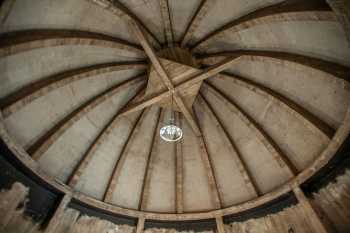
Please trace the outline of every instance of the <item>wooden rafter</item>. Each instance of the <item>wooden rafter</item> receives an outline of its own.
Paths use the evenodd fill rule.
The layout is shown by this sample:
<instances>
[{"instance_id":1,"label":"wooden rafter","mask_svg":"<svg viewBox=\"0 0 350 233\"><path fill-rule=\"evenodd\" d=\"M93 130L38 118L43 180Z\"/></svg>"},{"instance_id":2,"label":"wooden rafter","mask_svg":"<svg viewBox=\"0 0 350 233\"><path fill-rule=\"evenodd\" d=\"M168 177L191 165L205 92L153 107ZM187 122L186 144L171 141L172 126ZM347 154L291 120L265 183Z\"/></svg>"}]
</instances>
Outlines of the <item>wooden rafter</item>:
<instances>
[{"instance_id":1,"label":"wooden rafter","mask_svg":"<svg viewBox=\"0 0 350 233\"><path fill-rule=\"evenodd\" d=\"M249 171L247 166L242 157L242 156L232 138L228 132L215 112L213 108L202 93L200 93L197 99L202 105L204 110L210 117L215 123L216 124L218 128L220 133L225 140L226 143L231 152L231 154L240 172L247 187L247 188L252 195L252 196L257 197L261 194L250 172Z\"/></svg>"},{"instance_id":2,"label":"wooden rafter","mask_svg":"<svg viewBox=\"0 0 350 233\"><path fill-rule=\"evenodd\" d=\"M217 77L226 78L238 85L248 89L273 101L274 101L292 115L298 119L309 129L314 133L322 138L325 142L329 142L335 133L334 129L326 123L298 104L286 97L273 90L262 85L235 74L229 73L231 74L219 74Z\"/></svg>"},{"instance_id":3,"label":"wooden rafter","mask_svg":"<svg viewBox=\"0 0 350 233\"><path fill-rule=\"evenodd\" d=\"M201 135L196 137L200 148L201 154L200 152L201 157L207 176L208 183L209 187L211 200L213 205L215 209L221 209L222 205L221 199L217 182L216 181L215 173L209 153L202 133L201 134ZM196 116L196 114L194 111L194 115Z\"/></svg>"},{"instance_id":4,"label":"wooden rafter","mask_svg":"<svg viewBox=\"0 0 350 233\"><path fill-rule=\"evenodd\" d=\"M254 120L237 105L230 100L227 96L218 89L212 85L204 83L202 87L209 91L217 98L224 103L227 108L232 112L237 115L252 132L256 135L258 139L266 148L270 153L274 159L279 165L282 168L286 168L291 176L293 177L298 174L298 170L295 166L290 160L281 150L271 137L267 134L263 128L259 126L257 122Z\"/></svg>"},{"instance_id":5,"label":"wooden rafter","mask_svg":"<svg viewBox=\"0 0 350 233\"><path fill-rule=\"evenodd\" d=\"M215 217L216 223L217 233L225 233L225 226L223 221L223 217L221 216L217 216Z\"/></svg>"},{"instance_id":6,"label":"wooden rafter","mask_svg":"<svg viewBox=\"0 0 350 233\"><path fill-rule=\"evenodd\" d=\"M175 196L176 198L175 202L176 206L176 212L179 213L183 213L184 211L184 202L183 189L184 179L183 174L184 176L183 169L183 141L181 140L175 144L175 157L176 165L175 169L176 173L175 181L176 185L175 192L176 192ZM182 128L183 123L183 119L182 115L178 114L177 115L177 121L180 128Z\"/></svg>"},{"instance_id":7,"label":"wooden rafter","mask_svg":"<svg viewBox=\"0 0 350 233\"><path fill-rule=\"evenodd\" d=\"M89 164L95 154L95 153L105 141L107 141L110 135L113 131L122 118L120 115L120 111L119 110L108 124L102 129L100 133L95 139L88 149L82 157L78 164L75 168L67 182L68 186L74 187L78 182L80 178ZM133 101L141 97L144 93L146 89L147 88L143 87L137 92L135 96L128 101L128 103Z\"/></svg>"},{"instance_id":8,"label":"wooden rafter","mask_svg":"<svg viewBox=\"0 0 350 233\"><path fill-rule=\"evenodd\" d=\"M293 187L293 192L298 201L302 211L305 215L304 217L308 219L316 232L321 233L329 233L326 226L325 225L320 218L312 205L300 187Z\"/></svg>"},{"instance_id":9,"label":"wooden rafter","mask_svg":"<svg viewBox=\"0 0 350 233\"><path fill-rule=\"evenodd\" d=\"M241 30L264 23L270 23L284 21L310 20L319 21L323 20L332 21L336 20L335 14L331 10L329 6L323 1L315 0L310 0L306 1L302 0L287 0L282 2L259 9L241 17L232 21L225 25L213 31L197 42L192 46L192 50L196 50L201 47L205 47L209 40L211 40L220 36L227 31L234 32Z\"/></svg>"},{"instance_id":10,"label":"wooden rafter","mask_svg":"<svg viewBox=\"0 0 350 233\"><path fill-rule=\"evenodd\" d=\"M190 22L186 30L182 40L181 45L182 47L186 47L187 44L191 42L192 38L193 35L197 28L199 27L200 23L210 10L217 0L202 0L202 1L193 17Z\"/></svg>"},{"instance_id":11,"label":"wooden rafter","mask_svg":"<svg viewBox=\"0 0 350 233\"><path fill-rule=\"evenodd\" d=\"M114 192L121 172L127 157L127 155L131 148L131 144L136 136L137 136L140 129L142 125L144 119L146 115L149 111L149 109L142 111L136 121L125 143L119 156L109 180L104 196L103 201L108 203L112 201Z\"/></svg>"},{"instance_id":12,"label":"wooden rafter","mask_svg":"<svg viewBox=\"0 0 350 233\"><path fill-rule=\"evenodd\" d=\"M171 12L170 11L169 0L159 0L159 2L161 13L163 24L164 25L165 41L167 42L168 46L172 46L174 42L174 36L172 24Z\"/></svg>"},{"instance_id":13,"label":"wooden rafter","mask_svg":"<svg viewBox=\"0 0 350 233\"><path fill-rule=\"evenodd\" d=\"M163 109L160 109L158 114L156 127L153 132L153 136L151 144L151 148L147 159L145 171L144 176L141 193L139 201L139 210L144 211L147 209L150 191L150 186L152 174L154 167L155 157L156 155L159 151L159 145L160 141L159 137L156 136L160 129L161 128L165 113Z\"/></svg>"},{"instance_id":14,"label":"wooden rafter","mask_svg":"<svg viewBox=\"0 0 350 233\"><path fill-rule=\"evenodd\" d=\"M0 57L7 56L35 49L68 45L87 45L119 49L133 53L140 57L145 57L142 49L138 46L118 38L98 33L84 31L70 30L51 29L49 30L32 30L6 33L1 35L0 40Z\"/></svg>"},{"instance_id":15,"label":"wooden rafter","mask_svg":"<svg viewBox=\"0 0 350 233\"><path fill-rule=\"evenodd\" d=\"M132 86L145 82L145 76L141 75L123 82L112 87L100 94L94 97L76 109L59 122L47 132L43 135L28 149L28 153L31 155L34 160L39 160L43 154L47 151L52 144L76 122L83 117L90 111L122 90L124 90Z\"/></svg>"},{"instance_id":16,"label":"wooden rafter","mask_svg":"<svg viewBox=\"0 0 350 233\"><path fill-rule=\"evenodd\" d=\"M146 107L156 103L167 97L171 96L172 92L176 92L185 91L192 88L194 84L195 85L199 82L200 82L217 74L222 71L232 66L236 59L236 57L230 57L221 62L201 71L200 73L187 81L175 87L173 87L172 91L165 91L159 94L148 99L146 99L128 106L123 110L123 114L125 115L130 113L136 111L140 110Z\"/></svg>"},{"instance_id":17,"label":"wooden rafter","mask_svg":"<svg viewBox=\"0 0 350 233\"><path fill-rule=\"evenodd\" d=\"M318 58L303 55L287 52L272 51L246 50L239 50L235 51L228 51L210 54L203 54L197 55L198 61L203 64L208 65L216 64L220 62L228 57L236 56L237 57L245 57L260 58L264 60L271 59L277 59L282 61L286 61L298 64L315 69L325 72L346 81L350 81L350 67L339 64L334 62L328 61Z\"/></svg>"},{"instance_id":18,"label":"wooden rafter","mask_svg":"<svg viewBox=\"0 0 350 233\"><path fill-rule=\"evenodd\" d=\"M204 80L228 68L237 61L242 56L262 57L264 59L279 59L283 61L289 61L323 71L345 80L349 81L350 67L317 58L301 55L284 52L266 51L260 51L246 50L248 51L238 50L240 51L225 52L213 54L207 54L197 55L199 61L206 65L214 65L204 70L201 74L200 74L180 85L175 87L175 91L182 91L187 88L189 89L196 83ZM129 106L124 110L124 114L128 114L130 112L137 111L143 108L151 105L169 97L172 94L166 91L155 96ZM333 136L334 130L322 123L321 125L329 137ZM316 118L309 115L310 118L314 119ZM315 123L319 122L315 119Z\"/></svg>"},{"instance_id":19,"label":"wooden rafter","mask_svg":"<svg viewBox=\"0 0 350 233\"><path fill-rule=\"evenodd\" d=\"M133 23L133 27L135 32L136 37L137 37L145 51L146 55L148 56L154 67L154 68L165 85L169 90L172 94L176 103L184 115L187 121L188 121L194 132L197 136L200 135L200 131L198 127L197 123L194 119L191 112L187 107L178 93L174 92L174 86L172 83L170 78L165 69L161 63L155 52L145 36L142 30L137 23Z\"/></svg>"},{"instance_id":20,"label":"wooden rafter","mask_svg":"<svg viewBox=\"0 0 350 233\"><path fill-rule=\"evenodd\" d=\"M44 232L47 233L55 233L59 225L62 220L65 213L65 211L71 201L72 197L71 196L66 194L67 195L64 195L52 216L47 225Z\"/></svg>"},{"instance_id":21,"label":"wooden rafter","mask_svg":"<svg viewBox=\"0 0 350 233\"><path fill-rule=\"evenodd\" d=\"M112 0L114 1L106 0L86 0L101 7L115 15L119 18L120 18L126 21L126 23L131 23L135 22L139 24L147 33L148 37L155 45L160 46L161 43L158 39L144 23L132 12L118 0Z\"/></svg>"},{"instance_id":22,"label":"wooden rafter","mask_svg":"<svg viewBox=\"0 0 350 233\"><path fill-rule=\"evenodd\" d=\"M138 220L135 233L143 233L144 229L145 222L145 218L143 217L139 217Z\"/></svg>"},{"instance_id":23,"label":"wooden rafter","mask_svg":"<svg viewBox=\"0 0 350 233\"><path fill-rule=\"evenodd\" d=\"M57 89L65 86L73 82L92 77L98 77L103 74L113 72L124 70L137 69L143 69L147 68L146 63L134 62L128 62L124 63L108 63L96 65L91 66L68 71L46 78L30 84L11 94L1 99L0 104L4 119L5 118L18 111L32 102L37 99L44 96L53 91Z\"/></svg>"}]
</instances>

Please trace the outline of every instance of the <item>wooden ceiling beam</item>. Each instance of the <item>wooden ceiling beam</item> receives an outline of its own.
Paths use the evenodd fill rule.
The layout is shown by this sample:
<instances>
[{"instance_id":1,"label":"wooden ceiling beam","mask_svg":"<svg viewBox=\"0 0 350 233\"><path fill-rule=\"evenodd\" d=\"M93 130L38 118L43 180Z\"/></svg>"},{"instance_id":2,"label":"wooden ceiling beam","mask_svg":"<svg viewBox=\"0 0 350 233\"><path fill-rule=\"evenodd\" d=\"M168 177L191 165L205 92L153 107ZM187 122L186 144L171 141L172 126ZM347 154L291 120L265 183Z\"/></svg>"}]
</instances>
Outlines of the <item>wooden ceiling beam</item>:
<instances>
[{"instance_id":1,"label":"wooden ceiling beam","mask_svg":"<svg viewBox=\"0 0 350 233\"><path fill-rule=\"evenodd\" d=\"M162 21L164 26L165 40L168 46L173 46L174 42L174 35L173 31L171 15L169 3L169 0L159 0L160 9L161 11Z\"/></svg>"},{"instance_id":2,"label":"wooden ceiling beam","mask_svg":"<svg viewBox=\"0 0 350 233\"><path fill-rule=\"evenodd\" d=\"M70 195L66 194L65 194L60 201L54 212L49 220L47 224L42 232L47 233L53 233L57 232L59 225L63 220L65 215L65 212L68 207L70 202L71 202L72 198Z\"/></svg>"},{"instance_id":3,"label":"wooden ceiling beam","mask_svg":"<svg viewBox=\"0 0 350 233\"><path fill-rule=\"evenodd\" d=\"M318 58L297 54L288 52L270 51L248 50L237 50L235 51L227 51L209 54L200 54L196 56L198 61L203 64L207 65L211 65L216 64L223 61L223 60L233 56L240 57L248 57L252 59L260 59L263 61L267 61L272 59L276 59L281 61L285 61L298 64L315 69L322 71L349 82L350 80L350 67L339 64L334 62L328 61Z\"/></svg>"},{"instance_id":4,"label":"wooden ceiling beam","mask_svg":"<svg viewBox=\"0 0 350 233\"><path fill-rule=\"evenodd\" d=\"M196 31L199 26L201 22L205 17L208 13L212 7L213 7L217 0L202 0L202 1L198 8L187 27L181 43L181 46L184 47L191 42L194 32Z\"/></svg>"},{"instance_id":5,"label":"wooden ceiling beam","mask_svg":"<svg viewBox=\"0 0 350 233\"><path fill-rule=\"evenodd\" d=\"M67 184L71 187L75 187L76 183L77 184L85 170L88 166L96 152L100 147L102 144L106 142L113 131L122 118L120 115L120 111L118 111L115 115L110 122L108 122L106 126L102 129L100 133L89 147L80 160L78 164L75 168L67 182ZM136 99L140 98L144 95L146 88L144 87L145 88L140 88L140 89L127 103L134 101Z\"/></svg>"},{"instance_id":6,"label":"wooden ceiling beam","mask_svg":"<svg viewBox=\"0 0 350 233\"><path fill-rule=\"evenodd\" d=\"M206 69L204 69L197 75L185 82L175 87L171 87L173 88L172 90L176 92L182 92L192 88L193 86L202 81L213 76L226 69L232 66L236 60L236 57L230 57ZM164 92L141 101L137 103L134 103L128 106L124 109L122 114L125 115L139 110L161 101L162 99L170 97L172 95L172 91L164 91ZM200 71L199 68L198 71Z\"/></svg>"},{"instance_id":7,"label":"wooden ceiling beam","mask_svg":"<svg viewBox=\"0 0 350 233\"><path fill-rule=\"evenodd\" d=\"M134 140L138 133L142 125L142 123L146 115L149 111L149 109L145 110L143 110L138 117L127 139L117 160L107 186L103 199L104 202L109 203L112 201L114 192L121 172L122 168L123 167L127 157L127 155L131 148L131 144Z\"/></svg>"},{"instance_id":8,"label":"wooden ceiling beam","mask_svg":"<svg viewBox=\"0 0 350 233\"><path fill-rule=\"evenodd\" d=\"M1 35L0 40L0 57L3 57L35 49L62 46L74 45L95 46L109 48L113 48L122 50L133 53L141 57L144 57L144 52L139 46L128 42L121 39L103 34L91 32L74 30L48 29L49 30L34 29L32 30L6 33Z\"/></svg>"},{"instance_id":9,"label":"wooden ceiling beam","mask_svg":"<svg viewBox=\"0 0 350 233\"><path fill-rule=\"evenodd\" d=\"M222 207L222 203L218 186L215 175L215 173L209 153L202 133L201 134L201 135L196 137L200 148L201 154L200 152L201 159L203 163L205 171L206 171L207 177L210 193L211 200L213 205L215 209L221 209ZM194 112L194 116L196 116L195 110Z\"/></svg>"},{"instance_id":10,"label":"wooden ceiling beam","mask_svg":"<svg viewBox=\"0 0 350 233\"><path fill-rule=\"evenodd\" d=\"M233 139L215 112L213 108L201 92L197 98L197 101L203 106L203 110L207 113L214 122L217 127L220 134L225 141L224 143L227 144L235 163L236 164L241 175L245 183L250 194L254 197L258 197L261 193L247 166L243 159L241 154L238 149Z\"/></svg>"},{"instance_id":11,"label":"wooden ceiling beam","mask_svg":"<svg viewBox=\"0 0 350 233\"><path fill-rule=\"evenodd\" d=\"M155 157L159 151L159 147L160 139L159 137L156 137L162 126L165 114L165 110L164 109L160 109L158 114L156 127L154 130L151 144L151 148L147 159L143 182L142 187L141 193L139 201L139 210L144 211L148 210L147 209L150 192L150 185L156 157Z\"/></svg>"},{"instance_id":12,"label":"wooden ceiling beam","mask_svg":"<svg viewBox=\"0 0 350 233\"><path fill-rule=\"evenodd\" d=\"M234 33L248 28L263 24L274 23L274 22L311 20L316 21L336 21L336 17L330 8L324 1L316 0L310 0L306 1L302 0L287 0L276 4L261 8L241 17L236 19L217 29L211 32L192 46L193 51L197 50L201 48L205 48L209 41L222 36L226 32Z\"/></svg>"},{"instance_id":13,"label":"wooden ceiling beam","mask_svg":"<svg viewBox=\"0 0 350 233\"><path fill-rule=\"evenodd\" d=\"M312 225L315 232L322 233L328 233L330 232L317 213L317 212L311 203L305 195L303 191L300 187L293 187L293 192L299 203L301 209L304 214L304 217L309 220L311 225Z\"/></svg>"},{"instance_id":14,"label":"wooden ceiling beam","mask_svg":"<svg viewBox=\"0 0 350 233\"><path fill-rule=\"evenodd\" d=\"M184 115L186 119L189 123L195 134L198 136L200 135L200 131L198 127L197 123L194 119L191 112L187 107L183 101L180 95L174 91L174 86L171 81L171 80L164 67L161 63L155 52L145 36L145 35L142 30L137 23L133 23L133 26L135 33L136 36L140 42L142 47L144 48L146 54L150 60L155 70L165 85L169 90L171 92L174 99L176 103Z\"/></svg>"},{"instance_id":15,"label":"wooden ceiling beam","mask_svg":"<svg viewBox=\"0 0 350 233\"><path fill-rule=\"evenodd\" d=\"M92 98L76 109L61 120L53 127L38 139L27 151L31 156L35 160L39 160L44 153L48 150L50 146L56 142L60 136L64 134L72 125L83 117L89 112L102 103L111 98L116 94L123 90L135 85L145 82L145 75L141 75L123 82L112 87L100 94Z\"/></svg>"},{"instance_id":16,"label":"wooden ceiling beam","mask_svg":"<svg viewBox=\"0 0 350 233\"><path fill-rule=\"evenodd\" d=\"M175 170L176 174L175 181L176 185L175 192L175 200L176 212L179 213L184 213L184 195L183 191L184 179L184 175L183 154L183 140L179 140L175 145L175 159L176 163ZM181 129L183 126L183 116L177 112L176 116L178 124L178 125Z\"/></svg>"},{"instance_id":17,"label":"wooden ceiling beam","mask_svg":"<svg viewBox=\"0 0 350 233\"><path fill-rule=\"evenodd\" d=\"M19 90L5 97L0 100L0 107L3 113L3 117L6 118L23 108L35 100L46 95L51 92L67 85L73 82L79 81L88 78L93 77L97 78L104 74L118 71L136 69L146 69L147 65L144 63L138 62L126 62L122 63L109 63L94 65L88 67L80 68L68 71L45 78L25 86Z\"/></svg>"},{"instance_id":18,"label":"wooden ceiling beam","mask_svg":"<svg viewBox=\"0 0 350 233\"><path fill-rule=\"evenodd\" d=\"M202 63L206 65L214 65L204 70L202 73L179 86L175 87L175 91L182 91L186 88L190 88L196 83L204 80L215 75L218 72L230 67L230 63L234 64L240 57L245 56L257 57L263 59L279 59L277 60L292 62L319 70L330 74L347 81L350 81L350 67L317 58L302 55L285 52L267 51L241 50L232 51L209 54L203 54L197 55L197 59ZM139 103L135 103L129 106L124 110L124 114L128 114L130 112L137 111L160 101L165 98L168 98L171 94L167 92L164 92L158 95L142 101ZM328 127L324 127L328 132L330 136L333 132ZM224 66L219 67L221 63ZM228 62L226 67L225 61Z\"/></svg>"},{"instance_id":19,"label":"wooden ceiling beam","mask_svg":"<svg viewBox=\"0 0 350 233\"><path fill-rule=\"evenodd\" d=\"M152 44L159 46L161 45L160 41L158 39L144 23L130 10L118 0L112 0L114 1L106 0L86 0L101 7L106 10L110 12L119 18L123 20L128 24L134 22L138 23L147 33L147 35L148 39L152 41Z\"/></svg>"},{"instance_id":20,"label":"wooden ceiling beam","mask_svg":"<svg viewBox=\"0 0 350 233\"><path fill-rule=\"evenodd\" d=\"M307 128L312 132L322 138L324 142L328 143L335 134L335 130L325 122L298 104L286 97L273 90L255 82L247 79L236 74L231 74L226 73L224 74L219 74L217 78L227 78L234 83L240 86L248 89L252 91L273 101L293 116L300 120L304 125Z\"/></svg>"},{"instance_id":21,"label":"wooden ceiling beam","mask_svg":"<svg viewBox=\"0 0 350 233\"><path fill-rule=\"evenodd\" d=\"M212 85L206 82L202 85L204 89L209 91L217 98L224 103L227 108L233 113L236 114L239 119L255 134L258 139L264 146L281 168L286 168L290 176L294 177L298 174L298 170L288 157L288 156L283 153L277 144L265 131L259 124L246 113L235 103L231 100L222 92L218 89Z\"/></svg>"}]
</instances>

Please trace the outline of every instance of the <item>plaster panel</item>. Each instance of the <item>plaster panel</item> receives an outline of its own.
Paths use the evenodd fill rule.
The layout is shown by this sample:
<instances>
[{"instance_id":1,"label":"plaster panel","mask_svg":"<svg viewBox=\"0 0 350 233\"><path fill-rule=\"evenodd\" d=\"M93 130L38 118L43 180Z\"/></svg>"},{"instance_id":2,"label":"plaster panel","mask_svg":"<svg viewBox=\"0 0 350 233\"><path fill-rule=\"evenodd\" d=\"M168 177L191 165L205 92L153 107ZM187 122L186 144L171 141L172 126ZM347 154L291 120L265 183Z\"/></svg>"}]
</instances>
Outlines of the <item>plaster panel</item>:
<instances>
[{"instance_id":1,"label":"plaster panel","mask_svg":"<svg viewBox=\"0 0 350 233\"><path fill-rule=\"evenodd\" d=\"M66 71L96 64L131 60L135 60L130 53L116 49L105 48L89 46L60 46L62 47L57 47L38 49L6 57L2 57L0 60L0 70L1 74L0 97L4 97L24 86L44 78Z\"/></svg>"},{"instance_id":2,"label":"plaster panel","mask_svg":"<svg viewBox=\"0 0 350 233\"><path fill-rule=\"evenodd\" d=\"M198 30L194 34L195 42L201 39L211 32L236 19L257 9L274 4L278 3L283 1L281 0L258 0L254 1L240 0L231 1L233 0L218 0L213 7L199 25Z\"/></svg>"},{"instance_id":3,"label":"plaster panel","mask_svg":"<svg viewBox=\"0 0 350 233\"><path fill-rule=\"evenodd\" d=\"M112 132L109 136L107 141L106 141L99 147L76 186L75 189L98 199L102 200L104 194L107 188L108 182L112 173L117 160L132 128L133 124L135 124L137 117L140 113L139 112L133 113L126 117L121 118L119 122Z\"/></svg>"},{"instance_id":4,"label":"plaster panel","mask_svg":"<svg viewBox=\"0 0 350 233\"><path fill-rule=\"evenodd\" d=\"M304 126L295 118L275 104L271 105L264 118L260 123L265 128L268 133L278 144L281 148L288 156L292 162L299 170L303 170L313 162L322 152L328 144L328 142L323 140L319 136L314 134Z\"/></svg>"},{"instance_id":5,"label":"plaster panel","mask_svg":"<svg viewBox=\"0 0 350 233\"><path fill-rule=\"evenodd\" d=\"M339 127L343 120L346 114L346 109L350 102L350 84L344 80L340 80L333 76L309 67L290 62L284 62L276 59L262 58L256 58L245 56L229 71L270 88L274 90L297 103L323 120L335 129Z\"/></svg>"},{"instance_id":6,"label":"plaster panel","mask_svg":"<svg viewBox=\"0 0 350 233\"><path fill-rule=\"evenodd\" d=\"M220 129L203 109L204 107L197 100L194 105L199 120L201 123L201 127L209 153L215 173L216 181L219 187L222 203L224 207L243 202L255 197L250 194L246 184L244 182L242 174L240 173L237 165L233 157L238 155L228 147L230 147L229 141L219 132ZM223 104L217 103L219 108L224 108Z\"/></svg>"},{"instance_id":7,"label":"plaster panel","mask_svg":"<svg viewBox=\"0 0 350 233\"><path fill-rule=\"evenodd\" d=\"M305 168L325 147L328 142L324 141L324 139L313 133L297 118L289 113L283 108L275 102L266 100L266 97L234 84L230 79L226 77L222 79L214 79L213 82L218 87L226 93L249 115L258 123L262 126L266 133L270 135L273 140L281 147L283 146L283 152L287 155L290 160L292 160L299 169ZM232 86L236 86L240 90L245 89L245 92L230 92ZM246 96L241 94L251 92Z\"/></svg>"},{"instance_id":8,"label":"plaster panel","mask_svg":"<svg viewBox=\"0 0 350 233\"><path fill-rule=\"evenodd\" d=\"M16 1L7 19L1 28L0 32L16 31L34 29L44 29L48 28L53 29L70 29L97 32L113 36L132 42L137 42L136 40L129 32L127 24L123 20L109 12L102 9L96 5L84 0L62 0L58 1L54 0L19 0L21 1Z\"/></svg>"},{"instance_id":9,"label":"plaster panel","mask_svg":"<svg viewBox=\"0 0 350 233\"><path fill-rule=\"evenodd\" d=\"M75 166L79 161L86 150L98 133L98 129L85 117L84 117L73 125L70 129L57 140L40 159L39 163L41 167L45 172L59 180L65 182L73 170Z\"/></svg>"},{"instance_id":10,"label":"plaster panel","mask_svg":"<svg viewBox=\"0 0 350 233\"><path fill-rule=\"evenodd\" d=\"M163 41L164 41L164 28L160 9L159 0L149 0L145 1L133 0L120 0L121 4L122 3L145 24L153 33L157 38L158 40Z\"/></svg>"},{"instance_id":11,"label":"plaster panel","mask_svg":"<svg viewBox=\"0 0 350 233\"><path fill-rule=\"evenodd\" d=\"M136 71L118 71L94 77L92 77L75 82L51 92L44 97L37 99L19 111L15 113L5 120L5 122L10 132L18 141L22 146L27 147L33 143L42 135L71 112L93 97L108 89L112 86L134 77Z\"/></svg>"},{"instance_id":12,"label":"plaster panel","mask_svg":"<svg viewBox=\"0 0 350 233\"><path fill-rule=\"evenodd\" d=\"M289 180L289 174L285 168L281 168L263 144L259 140L254 132L246 126L242 120L238 118L236 114L232 113L227 107L223 107L219 100L209 92L202 91L205 95L220 119L235 143L244 163L246 164L248 172L250 172L254 183L257 185L258 189L262 194L270 191Z\"/></svg>"},{"instance_id":13,"label":"plaster panel","mask_svg":"<svg viewBox=\"0 0 350 233\"><path fill-rule=\"evenodd\" d=\"M155 107L152 107L145 117L141 123L140 129L130 143L129 150L125 153L126 158L121 170L114 193L112 198L111 203L124 207L132 208L133 209L137 209L139 204L141 191L144 178L145 171L147 158L148 157L152 140L154 129L156 127L157 121L158 112L159 108Z\"/></svg>"},{"instance_id":14,"label":"plaster panel","mask_svg":"<svg viewBox=\"0 0 350 233\"><path fill-rule=\"evenodd\" d=\"M315 57L336 62L345 65L350 65L350 49L348 46L345 34L340 24L336 22L328 22L324 21L320 22L314 21L291 21L289 22L282 22L267 24L263 24L235 33L231 33L228 31L221 39L214 39L207 44L210 49L206 49L206 52L213 52L238 49L252 49L267 50L291 52Z\"/></svg>"},{"instance_id":15,"label":"plaster panel","mask_svg":"<svg viewBox=\"0 0 350 233\"><path fill-rule=\"evenodd\" d=\"M149 170L151 176L149 190L149 194L147 202L148 204L146 209L149 211L162 212L175 212L175 202L176 198L175 195L176 191L175 176L175 169L176 164L175 157L175 146L176 144L163 141L160 137L158 132L157 132L155 140L158 140L158 151L155 147L156 152L153 156L154 162L152 166L152 170Z\"/></svg>"},{"instance_id":16,"label":"plaster panel","mask_svg":"<svg viewBox=\"0 0 350 233\"><path fill-rule=\"evenodd\" d=\"M64 182L66 181L79 161L97 136L102 128L115 114L132 95L136 91L132 90L125 90L115 96L114 95L114 100L119 102L112 105L112 101L107 101L93 110L84 117L78 121L61 136L49 149L41 158L39 162L43 169L58 179ZM54 166L56 168L50 168Z\"/></svg>"},{"instance_id":17,"label":"plaster panel","mask_svg":"<svg viewBox=\"0 0 350 233\"><path fill-rule=\"evenodd\" d=\"M207 171L206 171L201 158L199 145L197 139L192 130L186 121L184 119L183 124L183 130L184 134L183 139L183 175L184 183L183 185L184 211L191 212L208 210L214 208L213 204L211 200L210 191L208 182Z\"/></svg>"},{"instance_id":18,"label":"plaster panel","mask_svg":"<svg viewBox=\"0 0 350 233\"><path fill-rule=\"evenodd\" d=\"M191 20L199 6L201 2L201 0L187 0L185 1L169 1L169 5L171 10L172 21L173 23L172 24L174 32L175 41L180 41L183 37L185 31L190 23Z\"/></svg>"}]
</instances>

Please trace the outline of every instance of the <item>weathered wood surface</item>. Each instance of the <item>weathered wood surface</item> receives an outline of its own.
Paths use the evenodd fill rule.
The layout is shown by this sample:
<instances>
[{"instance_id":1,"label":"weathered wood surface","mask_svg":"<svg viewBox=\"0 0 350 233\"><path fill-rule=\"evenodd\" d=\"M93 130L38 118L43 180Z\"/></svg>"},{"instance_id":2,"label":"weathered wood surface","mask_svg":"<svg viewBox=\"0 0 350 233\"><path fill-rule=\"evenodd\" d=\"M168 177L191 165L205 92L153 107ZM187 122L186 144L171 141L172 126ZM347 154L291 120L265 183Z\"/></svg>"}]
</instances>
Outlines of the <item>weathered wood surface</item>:
<instances>
[{"instance_id":1,"label":"weathered wood surface","mask_svg":"<svg viewBox=\"0 0 350 233\"><path fill-rule=\"evenodd\" d=\"M344 233L349 232L350 226L350 171L346 171L344 175L338 177L336 183L331 183L314 195L314 199L312 203L319 208L321 213L325 215L325 218L329 220L339 233Z\"/></svg>"},{"instance_id":2,"label":"weathered wood surface","mask_svg":"<svg viewBox=\"0 0 350 233\"><path fill-rule=\"evenodd\" d=\"M316 207L315 210L321 214L321 220L325 223L326 218L329 218L331 225L326 228L330 229L335 228L338 233L347 233L350 226L350 172L346 170L346 173L338 177L336 182L330 184L323 188L315 195L311 205ZM252 219L242 222L235 222L228 225L220 226L220 232L223 232L223 226L225 233L257 232L262 233L274 233L287 232L291 229L299 233L318 233L319 231L310 224L310 220L305 214L305 209L302 204L299 204L288 208L280 212L256 219ZM17 209L19 203L24 201L28 193L28 189L19 183L15 183L10 190L2 190L0 193L0 233L12 233L27 232L34 233L38 232L39 225L23 215L23 208ZM55 233L99 232L116 233L114 232L130 233L135 232L136 227L121 225L116 225L110 222L93 217L84 216L80 216L78 211L68 208L60 208L60 220L56 227ZM151 233L155 233L160 232L164 233L169 231L176 233L177 231L173 229L147 229L144 232ZM143 232L144 218L141 218L138 225L138 232ZM327 230L327 232L336 232L331 230ZM220 224L221 219L217 219Z\"/></svg>"}]
</instances>

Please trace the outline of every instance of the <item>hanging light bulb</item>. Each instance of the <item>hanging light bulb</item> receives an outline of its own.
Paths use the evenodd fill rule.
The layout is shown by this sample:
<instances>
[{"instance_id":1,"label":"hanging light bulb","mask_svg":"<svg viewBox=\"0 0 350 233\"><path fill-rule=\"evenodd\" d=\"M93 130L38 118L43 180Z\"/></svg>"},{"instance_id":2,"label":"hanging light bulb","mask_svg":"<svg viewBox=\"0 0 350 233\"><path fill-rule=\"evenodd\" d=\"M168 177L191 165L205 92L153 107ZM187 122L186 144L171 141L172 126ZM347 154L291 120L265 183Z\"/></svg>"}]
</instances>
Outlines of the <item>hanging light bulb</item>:
<instances>
[{"instance_id":1,"label":"hanging light bulb","mask_svg":"<svg viewBox=\"0 0 350 233\"><path fill-rule=\"evenodd\" d=\"M183 134L182 129L176 125L175 120L175 114L173 108L173 94L171 97L171 108L170 117L168 121L165 126L163 126L160 130L160 137L164 140L168 142L174 142L178 141L182 138Z\"/></svg>"}]
</instances>

